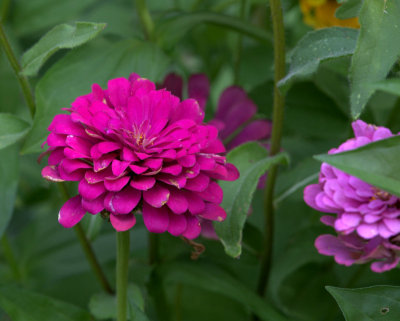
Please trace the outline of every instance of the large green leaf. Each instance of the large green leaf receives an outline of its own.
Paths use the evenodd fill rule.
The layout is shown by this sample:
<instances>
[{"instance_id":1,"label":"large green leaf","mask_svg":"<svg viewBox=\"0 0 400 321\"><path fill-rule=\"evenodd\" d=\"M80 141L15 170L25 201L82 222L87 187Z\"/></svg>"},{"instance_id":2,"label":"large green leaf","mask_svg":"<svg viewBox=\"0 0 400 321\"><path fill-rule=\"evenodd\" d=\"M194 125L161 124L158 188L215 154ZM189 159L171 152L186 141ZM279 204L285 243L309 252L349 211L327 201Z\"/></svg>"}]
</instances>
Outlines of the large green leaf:
<instances>
[{"instance_id":1,"label":"large green leaf","mask_svg":"<svg viewBox=\"0 0 400 321\"><path fill-rule=\"evenodd\" d=\"M360 34L354 54L352 58L352 64L350 70L350 77L352 88L350 100L351 102L351 112L353 117L357 118L361 113L374 91L373 85L377 82L384 79L394 64L398 60L400 53L400 0L392 0L388 1L364 1L360 13L360 21L361 27Z\"/></svg>"},{"instance_id":2,"label":"large green leaf","mask_svg":"<svg viewBox=\"0 0 400 321\"><path fill-rule=\"evenodd\" d=\"M72 51L54 65L39 82L36 88L36 97L37 109L32 129L24 145L22 152L27 153L37 152L41 150L40 146L47 134L46 129L55 115L61 113L61 108L69 106L77 96L90 93L92 83L97 83L104 87L109 79L122 76L128 77L130 73L135 72L154 81L158 80L167 68L169 60L158 47L152 44L135 40L125 40L115 43L104 41L97 41Z\"/></svg>"},{"instance_id":3,"label":"large green leaf","mask_svg":"<svg viewBox=\"0 0 400 321\"><path fill-rule=\"evenodd\" d=\"M25 121L11 114L0 113L0 150L14 143L20 139L26 134L29 129L30 125Z\"/></svg>"},{"instance_id":4,"label":"large green leaf","mask_svg":"<svg viewBox=\"0 0 400 321\"><path fill-rule=\"evenodd\" d=\"M10 146L4 149L0 150L0 195L0 238L7 227L12 215L14 209L14 205L16 197L18 184L19 174L19 163L18 146L14 145L15 146Z\"/></svg>"},{"instance_id":5,"label":"large green leaf","mask_svg":"<svg viewBox=\"0 0 400 321\"><path fill-rule=\"evenodd\" d=\"M100 293L92 296L89 303L89 308L91 312L96 318L100 320L111 319L111 318L115 319L117 315L116 311L117 307L116 297L105 293ZM148 321L148 319L144 312L144 301L143 296L139 287L130 283L127 290L128 304L128 313L130 321Z\"/></svg>"},{"instance_id":6,"label":"large green leaf","mask_svg":"<svg viewBox=\"0 0 400 321\"><path fill-rule=\"evenodd\" d=\"M92 320L90 314L84 310L68 303L64 302L14 286L2 286L0 289L0 307L10 316L13 321L65 321L87 321Z\"/></svg>"},{"instance_id":7,"label":"large green leaf","mask_svg":"<svg viewBox=\"0 0 400 321\"><path fill-rule=\"evenodd\" d=\"M378 82L374 85L374 89L379 90L395 95L400 96L400 78L394 78L392 79L388 79Z\"/></svg>"},{"instance_id":8,"label":"large green leaf","mask_svg":"<svg viewBox=\"0 0 400 321\"><path fill-rule=\"evenodd\" d=\"M343 171L359 178L369 183L390 193L400 196L400 137L397 136L383 140L380 140L350 151L336 154L327 154L314 156L316 159L329 164Z\"/></svg>"},{"instance_id":9,"label":"large green leaf","mask_svg":"<svg viewBox=\"0 0 400 321\"><path fill-rule=\"evenodd\" d=\"M203 23L213 24L216 25L233 30L263 42L271 42L272 39L271 34L260 28L258 28L238 18L211 12L197 12L193 13L181 13L177 14L172 17L165 20L158 25L156 31L157 36L166 46L172 46L188 33L191 29Z\"/></svg>"},{"instance_id":10,"label":"large green leaf","mask_svg":"<svg viewBox=\"0 0 400 321\"><path fill-rule=\"evenodd\" d=\"M208 264L181 262L178 262L166 265L160 267L164 278L164 282L171 283L179 283L192 286L216 293L222 294L246 306L263 321L287 321L286 317L281 314L268 302L261 298L253 291L240 282L235 278L213 265Z\"/></svg>"},{"instance_id":11,"label":"large green leaf","mask_svg":"<svg viewBox=\"0 0 400 321\"><path fill-rule=\"evenodd\" d=\"M331 59L351 55L354 51L358 34L358 30L349 28L332 27L334 28L326 28L310 32L301 39L291 53L291 59L289 72L278 84L281 90L285 92L288 90L293 82L298 79L303 79L316 72L320 63L328 59Z\"/></svg>"},{"instance_id":12,"label":"large green leaf","mask_svg":"<svg viewBox=\"0 0 400 321\"><path fill-rule=\"evenodd\" d=\"M247 217L250 205L260 177L266 172L271 165L278 163L287 163L288 159L286 154L279 154L273 157L268 157L268 153L264 147L255 142L251 142L243 145L236 148L227 155L227 161L234 164L238 169L240 173L240 178L233 182L220 182L220 185L224 191L224 198L221 206L227 211L227 219L222 223L215 223L214 226L217 233L225 248L226 253L234 258L240 256L241 252L242 231Z\"/></svg>"},{"instance_id":13,"label":"large green leaf","mask_svg":"<svg viewBox=\"0 0 400 321\"><path fill-rule=\"evenodd\" d=\"M358 16L359 13L362 5L363 0L341 0L337 1L342 4L341 5L336 11L334 15L340 19L345 19L352 18Z\"/></svg>"},{"instance_id":14,"label":"large green leaf","mask_svg":"<svg viewBox=\"0 0 400 321\"><path fill-rule=\"evenodd\" d=\"M32 76L36 75L40 68L54 53L60 49L73 48L81 45L89 41L95 37L104 29L106 25L102 23L80 22L76 22L71 24L62 24L55 27L43 36L34 46L24 53L22 57L22 73L27 76Z\"/></svg>"},{"instance_id":15,"label":"large green leaf","mask_svg":"<svg viewBox=\"0 0 400 321\"><path fill-rule=\"evenodd\" d=\"M331 295L335 298L345 317L346 321L389 321L400 320L400 287L390 286L376 286L364 288L354 289L330 287L325 287Z\"/></svg>"}]
</instances>

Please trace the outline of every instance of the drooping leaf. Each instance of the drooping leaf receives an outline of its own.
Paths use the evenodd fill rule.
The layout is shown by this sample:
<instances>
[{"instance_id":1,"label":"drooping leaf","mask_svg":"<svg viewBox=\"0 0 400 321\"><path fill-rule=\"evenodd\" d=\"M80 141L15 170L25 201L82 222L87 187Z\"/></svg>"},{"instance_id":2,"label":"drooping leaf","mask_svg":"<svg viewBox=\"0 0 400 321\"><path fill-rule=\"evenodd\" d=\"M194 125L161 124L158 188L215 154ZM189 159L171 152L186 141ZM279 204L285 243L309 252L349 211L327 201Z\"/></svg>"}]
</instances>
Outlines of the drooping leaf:
<instances>
[{"instance_id":1,"label":"drooping leaf","mask_svg":"<svg viewBox=\"0 0 400 321\"><path fill-rule=\"evenodd\" d=\"M111 319L115 319L117 315L117 306L116 297L102 292L92 296L89 303L89 308L91 312L96 318L100 320ZM148 319L144 312L144 301L143 296L139 287L130 283L127 290L128 304L128 315L130 321L148 321Z\"/></svg>"},{"instance_id":2,"label":"drooping leaf","mask_svg":"<svg viewBox=\"0 0 400 321\"><path fill-rule=\"evenodd\" d=\"M2 236L12 216L13 211L16 197L18 184L19 174L19 163L18 146L14 145L1 150L0 151L0 214L0 237Z\"/></svg>"},{"instance_id":3,"label":"drooping leaf","mask_svg":"<svg viewBox=\"0 0 400 321\"><path fill-rule=\"evenodd\" d=\"M61 113L61 108L67 107L79 96L91 92L91 84L97 83L104 87L107 81L116 77L127 77L133 72L154 81L159 79L168 65L168 59L159 48L152 44L135 40L124 40L117 43L113 43L106 41L92 43L72 51L54 65L49 70L39 82L36 88L36 99L37 109L32 129L22 149L22 153L32 153L41 151L40 146L47 134L46 129L55 115Z\"/></svg>"},{"instance_id":4,"label":"drooping leaf","mask_svg":"<svg viewBox=\"0 0 400 321\"><path fill-rule=\"evenodd\" d=\"M298 43L291 53L291 59L289 72L278 84L280 89L284 92L288 90L293 82L298 79L303 79L312 74L317 70L320 63L326 60L350 55L354 52L357 38L358 36L358 29L334 27L332 28L325 28L307 33Z\"/></svg>"},{"instance_id":5,"label":"drooping leaf","mask_svg":"<svg viewBox=\"0 0 400 321\"><path fill-rule=\"evenodd\" d=\"M356 149L336 154L327 154L314 156L316 159L329 164L337 168L377 187L390 193L400 196L400 137L397 136L383 140L379 140Z\"/></svg>"},{"instance_id":6,"label":"drooping leaf","mask_svg":"<svg viewBox=\"0 0 400 321\"><path fill-rule=\"evenodd\" d=\"M89 313L82 309L73 305L36 293L10 285L0 287L0 307L10 316L13 321L55 321L90 321L91 317Z\"/></svg>"},{"instance_id":7,"label":"drooping leaf","mask_svg":"<svg viewBox=\"0 0 400 321\"><path fill-rule=\"evenodd\" d=\"M287 321L286 317L281 314L268 302L262 299L250 289L236 279L219 268L213 265L196 262L196 264L184 262L176 262L168 265L161 266L161 270L164 276L164 282L169 283L180 283L204 289L204 290L222 294L246 306L263 321Z\"/></svg>"},{"instance_id":8,"label":"drooping leaf","mask_svg":"<svg viewBox=\"0 0 400 321\"><path fill-rule=\"evenodd\" d=\"M226 15L210 12L197 12L193 13L179 13L158 24L156 31L157 36L165 45L172 46L188 33L193 28L203 23L214 24L240 33L264 42L271 42L272 39L271 34L260 28L258 28L238 18Z\"/></svg>"},{"instance_id":9,"label":"drooping leaf","mask_svg":"<svg viewBox=\"0 0 400 321\"><path fill-rule=\"evenodd\" d=\"M326 288L329 293L335 298L345 317L346 321L383 321L400 320L400 287L390 286L375 286L364 288L352 289L340 288L328 286Z\"/></svg>"},{"instance_id":10,"label":"drooping leaf","mask_svg":"<svg viewBox=\"0 0 400 321\"><path fill-rule=\"evenodd\" d=\"M355 17L357 17L360 11L362 4L363 0L340 0L337 2L341 3L341 6L336 10L335 15L337 18L342 19L347 19Z\"/></svg>"},{"instance_id":11,"label":"drooping leaf","mask_svg":"<svg viewBox=\"0 0 400 321\"><path fill-rule=\"evenodd\" d=\"M389 1L364 1L359 16L361 27L360 33L352 60L352 64L350 70L350 77L352 88L350 99L352 116L356 118L360 115L374 91L373 85L377 82L384 79L400 55L400 0L393 0Z\"/></svg>"},{"instance_id":12,"label":"drooping leaf","mask_svg":"<svg viewBox=\"0 0 400 321\"><path fill-rule=\"evenodd\" d=\"M106 25L102 23L82 22L77 22L70 24L62 24L55 27L47 33L32 47L27 51L26 51L22 57L22 73L27 76L35 76L41 67L54 53L60 49L70 49L81 45L91 40L99 34L104 29Z\"/></svg>"},{"instance_id":13,"label":"drooping leaf","mask_svg":"<svg viewBox=\"0 0 400 321\"><path fill-rule=\"evenodd\" d=\"M23 137L28 131L30 126L27 122L21 119L14 115L10 114L0 113L0 149L2 149L13 144Z\"/></svg>"},{"instance_id":14,"label":"drooping leaf","mask_svg":"<svg viewBox=\"0 0 400 321\"><path fill-rule=\"evenodd\" d=\"M219 237L225 248L226 253L233 257L238 257L241 253L242 232L253 196L258 183L259 178L266 172L271 165L278 163L287 163L288 159L286 154L279 154L273 157L269 157L265 148L254 142L250 142L242 145L236 148L227 155L227 161L234 164L238 169L240 173L240 178L233 182L220 182L220 185L224 191L224 198L221 206L227 211L227 219L222 223L215 223L214 226Z\"/></svg>"}]
</instances>

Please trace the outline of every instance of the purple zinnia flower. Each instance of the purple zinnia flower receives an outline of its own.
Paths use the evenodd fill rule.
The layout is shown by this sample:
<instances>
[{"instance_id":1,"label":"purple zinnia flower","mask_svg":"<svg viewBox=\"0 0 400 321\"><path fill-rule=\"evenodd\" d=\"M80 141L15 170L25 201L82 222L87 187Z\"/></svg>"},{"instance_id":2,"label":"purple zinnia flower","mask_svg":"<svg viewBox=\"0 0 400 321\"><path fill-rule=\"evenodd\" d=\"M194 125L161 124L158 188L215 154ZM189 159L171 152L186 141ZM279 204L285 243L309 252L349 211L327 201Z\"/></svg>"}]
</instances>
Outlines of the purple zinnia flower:
<instances>
[{"instance_id":1,"label":"purple zinnia flower","mask_svg":"<svg viewBox=\"0 0 400 321\"><path fill-rule=\"evenodd\" d=\"M60 210L59 221L64 227L71 227L78 223L86 213L97 214L102 212L109 216L112 225L118 231L124 231L133 227L136 221L135 215L139 209L143 216L144 224L150 232L161 233L166 231L175 236L181 235L190 239L196 238L201 232L200 220L223 221L227 214L219 205L223 197L223 191L215 180L236 180L240 175L233 164L227 164L224 155L225 149L218 137L218 131L214 126L203 124L204 114L196 100L188 99L183 101L166 90L156 90L154 83L133 73L128 79L120 78L110 80L106 91L95 83L90 94L78 97L67 110L71 113L55 116L49 128L50 133L47 139L49 157L47 166L42 171L43 176L52 181L79 181L79 194L66 202Z\"/></svg>"},{"instance_id":2,"label":"purple zinnia flower","mask_svg":"<svg viewBox=\"0 0 400 321\"><path fill-rule=\"evenodd\" d=\"M257 107L244 90L237 86L230 86L223 91L219 99L215 116L207 123L216 127L219 132L219 137L224 143L228 151L244 143L252 141L263 141L269 139L271 134L272 124L271 120L260 119L252 120L253 116L257 113ZM205 74L194 74L189 77L187 88L187 96L196 100L204 111L209 97L210 87L209 80ZM183 78L174 73L170 73L165 77L164 82L158 87L165 88L182 99L183 93ZM204 221L202 224L202 236L212 239L218 239L211 221ZM262 189L265 185L266 175L262 176L259 182L258 188ZM268 144L263 143L264 147L268 148Z\"/></svg>"},{"instance_id":3,"label":"purple zinnia flower","mask_svg":"<svg viewBox=\"0 0 400 321\"><path fill-rule=\"evenodd\" d=\"M307 186L304 191L304 199L307 204L318 211L336 214L323 216L321 220L324 224L334 227L339 236L327 235L321 235L316 239L315 246L321 254L334 256L337 263L349 266L355 263L364 263L375 259L370 268L376 272L382 272L396 267L400 259L397 254L400 249L400 199L357 178L341 171L323 162L319 178L319 183ZM365 122L359 120L352 123L355 137L348 140L337 148L330 150L329 154L339 153L357 148L372 142L394 136L389 129L366 124Z\"/></svg>"}]
</instances>

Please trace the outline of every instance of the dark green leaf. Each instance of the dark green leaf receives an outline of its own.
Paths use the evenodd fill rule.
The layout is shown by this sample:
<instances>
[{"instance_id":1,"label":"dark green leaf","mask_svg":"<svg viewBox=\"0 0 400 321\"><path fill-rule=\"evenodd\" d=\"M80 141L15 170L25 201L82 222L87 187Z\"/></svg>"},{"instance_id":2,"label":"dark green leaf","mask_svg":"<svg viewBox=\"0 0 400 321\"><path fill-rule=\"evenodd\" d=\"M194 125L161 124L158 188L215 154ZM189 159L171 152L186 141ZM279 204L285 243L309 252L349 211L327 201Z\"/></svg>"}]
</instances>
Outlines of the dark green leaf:
<instances>
[{"instance_id":1,"label":"dark green leaf","mask_svg":"<svg viewBox=\"0 0 400 321\"><path fill-rule=\"evenodd\" d=\"M4 232L7 227L12 215L14 209L14 205L16 197L19 175L19 163L18 146L14 145L4 149L0 150L0 200L0 238Z\"/></svg>"},{"instance_id":2,"label":"dark green leaf","mask_svg":"<svg viewBox=\"0 0 400 321\"><path fill-rule=\"evenodd\" d=\"M43 36L34 46L24 53L22 57L22 73L27 76L35 76L41 67L54 53L60 49L70 49L81 45L91 40L99 34L104 29L106 25L101 23L81 22L76 22L72 24L62 24L55 27Z\"/></svg>"},{"instance_id":3,"label":"dark green leaf","mask_svg":"<svg viewBox=\"0 0 400 321\"><path fill-rule=\"evenodd\" d=\"M204 289L204 290L222 294L246 306L262 320L267 321L288 321L285 317L275 310L271 304L258 296L255 292L248 288L236 279L215 266L198 262L196 264L183 262L166 265L161 267L164 277L164 282L181 283Z\"/></svg>"},{"instance_id":4,"label":"dark green leaf","mask_svg":"<svg viewBox=\"0 0 400 321\"><path fill-rule=\"evenodd\" d=\"M236 148L227 155L227 161L234 164L238 169L240 173L240 178L233 182L220 182L220 185L224 191L224 198L221 206L227 211L227 219L222 223L215 223L214 226L219 237L225 248L226 253L234 258L240 256L241 252L242 231L246 220L251 202L260 177L266 172L271 165L278 163L288 163L288 158L286 154L279 154L273 157L269 157L266 149L257 143L251 142L243 145Z\"/></svg>"},{"instance_id":5,"label":"dark green leaf","mask_svg":"<svg viewBox=\"0 0 400 321\"><path fill-rule=\"evenodd\" d=\"M334 154L317 155L315 158L323 162L325 162L343 171L359 178L381 189L393 194L400 196L400 137L397 136L383 140L380 140L350 151Z\"/></svg>"},{"instance_id":6,"label":"dark green leaf","mask_svg":"<svg viewBox=\"0 0 400 321\"><path fill-rule=\"evenodd\" d=\"M400 287L390 286L376 286L364 288L354 289L338 288L329 286L325 289L335 298L345 317L346 321L389 321L400 320Z\"/></svg>"},{"instance_id":7,"label":"dark green leaf","mask_svg":"<svg viewBox=\"0 0 400 321\"><path fill-rule=\"evenodd\" d=\"M320 63L325 60L351 55L354 51L358 34L358 30L349 28L332 27L334 28L326 28L310 32L301 39L291 53L291 59L289 72L278 84L280 88L285 93L296 79L303 79L312 74L317 70Z\"/></svg>"},{"instance_id":8,"label":"dark green leaf","mask_svg":"<svg viewBox=\"0 0 400 321\"><path fill-rule=\"evenodd\" d=\"M11 114L0 113L0 150L16 142L24 136L28 132L30 125L25 121Z\"/></svg>"},{"instance_id":9,"label":"dark green leaf","mask_svg":"<svg viewBox=\"0 0 400 321\"><path fill-rule=\"evenodd\" d=\"M269 33L262 29L254 26L238 18L211 12L198 12L194 13L187 13L177 14L171 18L169 18L159 24L156 30L157 37L167 46L172 46L188 33L193 28L203 23L207 23L212 24L233 30L263 42L271 42L272 37Z\"/></svg>"},{"instance_id":10,"label":"dark green leaf","mask_svg":"<svg viewBox=\"0 0 400 321\"><path fill-rule=\"evenodd\" d=\"M340 0L337 2L341 3L341 6L336 10L335 15L337 18L342 19L347 19L355 17L357 17L360 11L362 4L363 0Z\"/></svg>"},{"instance_id":11,"label":"dark green leaf","mask_svg":"<svg viewBox=\"0 0 400 321\"><path fill-rule=\"evenodd\" d=\"M64 302L14 286L4 286L0 288L0 307L10 316L13 321L65 321L87 321L91 320L90 314L84 310L68 303Z\"/></svg>"},{"instance_id":12,"label":"dark green leaf","mask_svg":"<svg viewBox=\"0 0 400 321\"><path fill-rule=\"evenodd\" d=\"M27 153L37 152L41 150L40 146L47 134L46 129L55 115L61 113L61 108L70 106L77 96L89 93L93 82L105 87L107 80L117 77L128 77L130 73L135 72L154 81L158 80L164 72L168 64L168 59L159 48L152 44L133 40L125 40L117 43L112 43L104 41L92 43L72 51L54 65L39 82L36 88L36 97L37 109L32 129L24 145L22 152Z\"/></svg>"},{"instance_id":13,"label":"dark green leaf","mask_svg":"<svg viewBox=\"0 0 400 321\"><path fill-rule=\"evenodd\" d=\"M116 297L105 293L100 293L92 296L89 303L89 308L91 312L97 319L102 320L107 319L116 318L116 312L117 306ZM144 300L140 288L133 284L129 284L127 291L128 302L129 318L130 321L147 321L149 320L144 313Z\"/></svg>"},{"instance_id":14,"label":"dark green leaf","mask_svg":"<svg viewBox=\"0 0 400 321\"><path fill-rule=\"evenodd\" d=\"M392 0L390 1L364 1L360 14L360 22L361 26L360 35L357 42L357 46L354 53L350 70L350 77L352 88L350 100L351 102L351 112L353 117L358 118L374 91L373 85L377 82L384 79L394 64L398 60L400 53L400 0Z\"/></svg>"}]
</instances>

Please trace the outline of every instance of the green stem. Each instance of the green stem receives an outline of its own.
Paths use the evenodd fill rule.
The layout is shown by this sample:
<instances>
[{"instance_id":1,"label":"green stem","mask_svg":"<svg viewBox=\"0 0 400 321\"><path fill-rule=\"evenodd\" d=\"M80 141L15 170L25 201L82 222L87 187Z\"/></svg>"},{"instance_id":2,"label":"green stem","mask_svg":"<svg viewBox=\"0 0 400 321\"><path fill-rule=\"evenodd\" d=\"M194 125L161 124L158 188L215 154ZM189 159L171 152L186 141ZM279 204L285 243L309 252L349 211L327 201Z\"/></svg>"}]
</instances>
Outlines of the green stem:
<instances>
[{"instance_id":1,"label":"green stem","mask_svg":"<svg viewBox=\"0 0 400 321\"><path fill-rule=\"evenodd\" d=\"M237 43L235 60L234 73L234 83L238 85L239 78L240 64L243 47L243 38L242 33L238 35ZM246 15L247 0L241 0L239 11L239 15L242 20L244 20Z\"/></svg>"},{"instance_id":2,"label":"green stem","mask_svg":"<svg viewBox=\"0 0 400 321\"><path fill-rule=\"evenodd\" d=\"M124 232L116 232L117 236L117 254L116 273L117 295L117 321L127 321L127 295L128 273L129 251L129 230Z\"/></svg>"},{"instance_id":3,"label":"green stem","mask_svg":"<svg viewBox=\"0 0 400 321\"><path fill-rule=\"evenodd\" d=\"M153 233L149 233L148 239L149 241L149 250L148 255L149 253L148 260L150 265L157 264L159 263L159 239L157 234Z\"/></svg>"},{"instance_id":4,"label":"green stem","mask_svg":"<svg viewBox=\"0 0 400 321\"><path fill-rule=\"evenodd\" d=\"M6 36L2 22L0 20L0 42L11 65L20 84L23 94L31 115L33 117L35 113L35 104L33 94L31 90L30 85L27 78L21 74L22 69L16 57Z\"/></svg>"},{"instance_id":5,"label":"green stem","mask_svg":"<svg viewBox=\"0 0 400 321\"><path fill-rule=\"evenodd\" d=\"M146 4L146 0L135 0L136 6L136 7L138 14L146 39L151 40L153 40L154 32L154 24Z\"/></svg>"},{"instance_id":6,"label":"green stem","mask_svg":"<svg viewBox=\"0 0 400 321\"><path fill-rule=\"evenodd\" d=\"M3 0L0 7L0 23L4 23L6 20L8 13L8 12L10 5L11 0Z\"/></svg>"},{"instance_id":7,"label":"green stem","mask_svg":"<svg viewBox=\"0 0 400 321\"><path fill-rule=\"evenodd\" d=\"M17 261L16 261L14 253L6 233L4 232L3 236L1 239L1 244L4 256L12 272L14 277L17 281L21 279L21 277Z\"/></svg>"},{"instance_id":8,"label":"green stem","mask_svg":"<svg viewBox=\"0 0 400 321\"><path fill-rule=\"evenodd\" d=\"M280 151L284 111L284 97L279 90L277 86L278 81L284 77L285 73L285 44L282 8L280 0L270 0L273 27L274 45L274 94L273 119L273 125L271 137L270 156L277 154ZM278 165L273 165L269 171L266 185L264 202L265 220L265 236L262 256L261 261L261 268L257 291L260 296L264 296L267 288L269 275L271 266L274 232L274 208L273 203L275 184L278 169Z\"/></svg>"},{"instance_id":9,"label":"green stem","mask_svg":"<svg viewBox=\"0 0 400 321\"><path fill-rule=\"evenodd\" d=\"M114 292L106 277L96 256L90 242L87 237L80 223L79 223L74 226L75 232L83 250L86 257L91 267L102 287L107 293L113 294ZM67 200L71 197L70 196L65 184L60 182L58 185L60 189L61 195L62 193L64 199Z\"/></svg>"}]
</instances>

